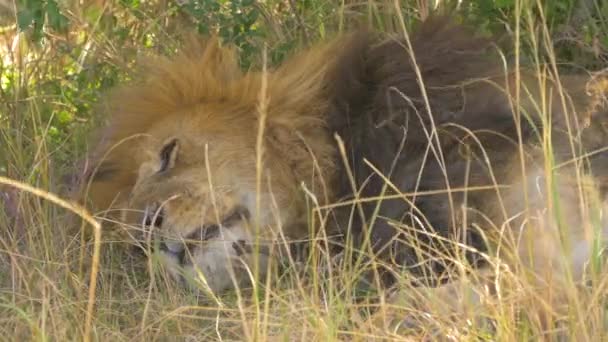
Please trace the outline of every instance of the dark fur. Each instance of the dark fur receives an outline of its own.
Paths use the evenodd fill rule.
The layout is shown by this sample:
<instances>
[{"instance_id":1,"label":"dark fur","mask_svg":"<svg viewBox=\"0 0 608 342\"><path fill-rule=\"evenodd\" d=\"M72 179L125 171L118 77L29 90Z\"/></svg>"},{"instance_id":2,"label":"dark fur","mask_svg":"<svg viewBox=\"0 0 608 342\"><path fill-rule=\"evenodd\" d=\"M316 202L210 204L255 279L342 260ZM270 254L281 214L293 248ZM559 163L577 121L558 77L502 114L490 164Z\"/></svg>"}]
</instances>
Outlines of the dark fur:
<instances>
[{"instance_id":1,"label":"dark fur","mask_svg":"<svg viewBox=\"0 0 608 342\"><path fill-rule=\"evenodd\" d=\"M499 166L509 165L518 152L518 134L513 112L503 89L505 84L504 68L492 40L477 37L466 28L446 18L429 18L410 35L413 52L411 56L403 37L385 39L363 32L345 54L344 61L333 76L335 108L330 120L330 128L344 140L360 198L380 196L386 183L363 160L368 161L389 178L400 191L408 193L476 186L492 186L492 175L501 183L505 181L511 171ZM423 242L434 255L450 253L449 249L419 230L425 230L452 239L457 238L479 248L483 247L479 236L470 230L466 234L462 232L461 207L467 204L469 221L474 221L478 210L482 211L488 202L496 202L498 197L494 190L464 192L426 196L409 196L408 200L396 199L361 203L363 218L355 207L345 206L336 211L338 225L343 233L353 233L359 244L368 233L375 252L398 264L410 267L422 261L410 244ZM521 120L521 139L526 144L536 144L541 121L533 114ZM563 133L556 133L556 155L561 161L573 157ZM353 198L353 187L346 176L338 181L339 196L344 199ZM428 110L414 66L413 54L431 106ZM454 125L473 131L489 157L489 166L482 151L468 133ZM435 274L446 266L435 258L429 267ZM431 115L438 132L438 138L427 138L432 129ZM564 128L563 119L556 111L554 126ZM414 222L414 217L427 219L424 228ZM405 230L391 225L389 221L396 221L403 227L417 227ZM594 147L606 142L604 131ZM370 220L376 210L378 217L372 225ZM389 187L385 194L395 194ZM429 271L428 266L415 271Z\"/></svg>"}]
</instances>

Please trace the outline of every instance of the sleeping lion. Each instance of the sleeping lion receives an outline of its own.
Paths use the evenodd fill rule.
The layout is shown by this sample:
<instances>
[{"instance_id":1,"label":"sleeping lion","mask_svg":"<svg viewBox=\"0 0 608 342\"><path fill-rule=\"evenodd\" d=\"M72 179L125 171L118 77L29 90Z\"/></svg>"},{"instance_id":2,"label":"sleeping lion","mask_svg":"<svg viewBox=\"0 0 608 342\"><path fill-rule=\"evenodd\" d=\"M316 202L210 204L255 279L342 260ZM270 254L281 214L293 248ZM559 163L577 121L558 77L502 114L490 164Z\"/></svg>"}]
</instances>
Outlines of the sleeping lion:
<instances>
[{"instance_id":1,"label":"sleeping lion","mask_svg":"<svg viewBox=\"0 0 608 342\"><path fill-rule=\"evenodd\" d=\"M134 241L155 246L167 271L183 286L219 292L251 281L253 270L263 275L271 258L277 257L288 242L310 238L309 214L311 203L326 215L325 234L353 243L356 250L383 261L382 277L390 286L398 269L422 276L444 272L462 245L469 246L467 256L473 262L479 261L472 251L508 249L503 258L517 258L540 276L551 272L551 279L581 278L596 241L606 241L608 230L603 211L608 125L605 103L606 82L600 75L560 75L549 66L520 72L506 66L493 40L479 37L447 18L433 17L421 23L408 37L363 31L345 35L296 54L274 70L242 72L233 50L214 40L187 43L177 56L152 58L136 81L115 90L101 106L109 122L96 137L89 170L82 187L82 197L99 215L121 223Z\"/></svg>"}]
</instances>

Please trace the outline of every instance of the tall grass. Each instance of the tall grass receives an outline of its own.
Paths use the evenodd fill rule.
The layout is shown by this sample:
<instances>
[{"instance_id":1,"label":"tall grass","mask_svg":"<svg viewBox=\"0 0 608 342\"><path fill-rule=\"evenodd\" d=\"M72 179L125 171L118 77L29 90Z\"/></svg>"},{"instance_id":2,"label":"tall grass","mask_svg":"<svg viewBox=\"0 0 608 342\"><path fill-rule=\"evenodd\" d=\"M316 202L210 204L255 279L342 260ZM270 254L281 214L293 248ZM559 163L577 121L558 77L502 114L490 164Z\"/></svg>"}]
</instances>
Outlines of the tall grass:
<instances>
[{"instance_id":1,"label":"tall grass","mask_svg":"<svg viewBox=\"0 0 608 342\"><path fill-rule=\"evenodd\" d=\"M601 341L607 339L606 290L608 282L599 262L591 287L569 283L553 291L541 290L517 268L488 255L490 273L501 276L488 282L486 273L472 272L466 262L456 259L460 281L439 290L412 286L408 274L401 275L399 292L380 296L362 291L361 278L378 259L355 265L325 250L322 235L306 261L286 261L281 274L259 283L257 290L212 297L191 294L173 285L153 257L148 261L107 230L98 240L83 238L82 234L95 228L86 214L60 200L69 194L69 176L79 172L79 163L87 148L85 138L92 127L103 123L103 117L91 115L91 107L105 89L125 79L138 50L170 51L174 36L192 26L184 13L175 14L175 8L161 2L126 8L104 1L97 14L76 3L66 9L73 27L68 33L48 39L45 45L29 44L25 33L17 33L14 15L2 19L0 55L0 217L0 339L12 340L203 340L320 340L533 340L569 337L573 340ZM240 42L252 59L245 64L258 67L267 59L255 59L267 44L270 62L279 60L292 48L365 23L380 29L401 32L434 9L435 1L337 1L315 0L300 8L297 1L269 1L258 4L262 18L256 29L262 34ZM518 57L558 67L545 17L538 15L538 3L513 1L514 21L503 24L521 38L513 49ZM327 222L326 210L310 200L311 222L318 230ZM465 2L458 13L467 19L484 21L484 12ZM114 13L121 22L113 27L103 23L108 13ZM553 306L555 296L562 296L565 308ZM598 39L606 39L605 21L602 28ZM589 212L597 211L593 203L585 203ZM100 247L100 257L96 260L96 247Z\"/></svg>"}]
</instances>

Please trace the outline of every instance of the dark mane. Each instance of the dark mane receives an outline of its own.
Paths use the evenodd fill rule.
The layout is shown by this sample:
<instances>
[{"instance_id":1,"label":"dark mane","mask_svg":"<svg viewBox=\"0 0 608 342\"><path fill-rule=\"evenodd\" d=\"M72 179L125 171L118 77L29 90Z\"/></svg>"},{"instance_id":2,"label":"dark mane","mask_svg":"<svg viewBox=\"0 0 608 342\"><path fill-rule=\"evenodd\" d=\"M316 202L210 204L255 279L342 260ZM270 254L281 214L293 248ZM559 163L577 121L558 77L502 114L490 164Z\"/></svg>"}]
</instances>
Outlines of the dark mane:
<instances>
[{"instance_id":1,"label":"dark mane","mask_svg":"<svg viewBox=\"0 0 608 342\"><path fill-rule=\"evenodd\" d=\"M403 35L380 36L367 33L343 56L345 62L336 69L331 82L341 86L334 88L334 109L329 120L331 130L340 136L347 148L349 167L354 173L359 198L397 194L367 163L371 164L386 176L401 193L444 191L438 194L361 203L362 214L352 206L342 207L335 212L338 229L345 233L353 233L360 243L368 233L375 251L405 266L419 263L420 259L411 247L412 243L426 245L426 250L449 257L449 248L429 237L424 230L460 241L467 241L479 248L483 247L477 234L471 233L461 237L463 222L460 214L465 206L479 210L498 200L499 190L445 193L446 189L494 185L508 178L511 171L499 166L510 164L517 153L518 131L512 108L508 87L513 87L513 77L506 72L493 39L477 36L472 30L445 17L431 17L410 34L411 51ZM531 110L521 119L521 141L532 144L540 127L540 115ZM356 197L346 176L337 179L338 196L344 199ZM444 269L442 262L433 262L430 268L435 272ZM466 214L475 217L476 211ZM409 227L406 234L402 227Z\"/></svg>"}]
</instances>

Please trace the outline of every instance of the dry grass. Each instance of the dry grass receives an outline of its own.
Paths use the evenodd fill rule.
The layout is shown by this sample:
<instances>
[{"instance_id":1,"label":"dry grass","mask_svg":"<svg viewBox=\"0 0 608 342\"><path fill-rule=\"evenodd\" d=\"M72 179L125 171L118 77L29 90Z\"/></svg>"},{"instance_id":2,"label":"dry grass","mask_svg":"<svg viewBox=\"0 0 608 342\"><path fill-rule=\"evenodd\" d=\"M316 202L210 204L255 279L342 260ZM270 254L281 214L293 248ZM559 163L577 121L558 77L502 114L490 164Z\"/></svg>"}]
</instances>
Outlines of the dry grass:
<instances>
[{"instance_id":1,"label":"dry grass","mask_svg":"<svg viewBox=\"0 0 608 342\"><path fill-rule=\"evenodd\" d=\"M149 262L109 232L102 232L90 215L53 193L65 193L61 177L71 165L62 161L77 159L83 151L83 136L91 124L76 125L71 135L58 140L50 136L51 123L40 108L51 103L54 110L60 110L62 98L45 98L44 92L37 91L46 78L58 76L58 55L47 50L29 50L5 31L1 35L10 38L2 46L3 76L11 68L12 82L10 94L4 82L0 106L0 176L0 197L0 340L174 340L210 341L215 340L323 341L344 340L517 340L564 339L596 341L607 339L606 290L608 283L601 260L594 260L588 287L570 283L542 289L516 265L507 265L493 255L486 255L489 265L487 273L471 273L467 263L456 260L461 281L438 291L410 285L408 275L402 274L400 292L378 296L374 293L362 293L361 275L378 261L352 265L324 251L322 237L306 262L287 262L281 275L261 281L257 288L214 298L193 295L175 287L163 273L153 256ZM342 27L360 8L367 8L367 15L387 25L390 17L395 26L408 21L395 14L393 2L367 2L356 6L349 2L336 6L338 27ZM83 61L104 57L117 65L126 64L115 44L95 27L88 27L80 44L90 46ZM325 220L324 210L311 201L311 223L321 226ZM522 14L524 34L534 31L526 15ZM93 226L95 239L84 239L82 233ZM286 30L277 35L278 39L290 39L294 33ZM537 45L536 56L552 52ZM551 38L541 29L540 39L546 43ZM145 18L150 25L160 23L160 19ZM589 212L597 211L593 204L585 203ZM558 296L564 307L555 306Z\"/></svg>"}]
</instances>

